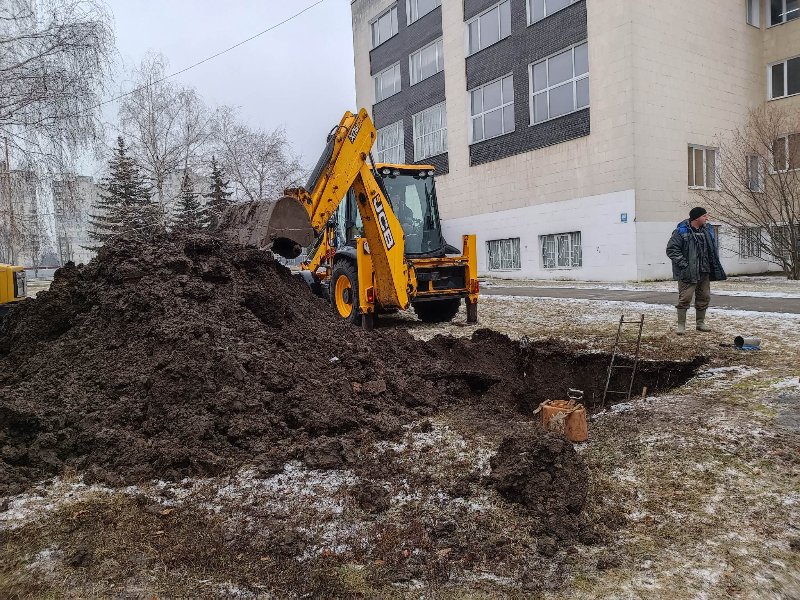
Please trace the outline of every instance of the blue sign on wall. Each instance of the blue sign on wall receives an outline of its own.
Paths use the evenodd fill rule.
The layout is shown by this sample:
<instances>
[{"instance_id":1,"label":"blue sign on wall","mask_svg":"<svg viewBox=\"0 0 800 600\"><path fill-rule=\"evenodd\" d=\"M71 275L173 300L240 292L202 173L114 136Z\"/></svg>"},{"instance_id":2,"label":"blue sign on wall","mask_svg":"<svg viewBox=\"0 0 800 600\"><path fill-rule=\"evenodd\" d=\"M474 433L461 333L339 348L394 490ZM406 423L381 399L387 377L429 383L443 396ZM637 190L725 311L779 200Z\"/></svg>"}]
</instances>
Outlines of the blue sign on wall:
<instances>
[{"instance_id":1,"label":"blue sign on wall","mask_svg":"<svg viewBox=\"0 0 800 600\"><path fill-rule=\"evenodd\" d=\"M627 222L627 213L621 213L620 216L620 221L623 223Z\"/></svg>"}]
</instances>

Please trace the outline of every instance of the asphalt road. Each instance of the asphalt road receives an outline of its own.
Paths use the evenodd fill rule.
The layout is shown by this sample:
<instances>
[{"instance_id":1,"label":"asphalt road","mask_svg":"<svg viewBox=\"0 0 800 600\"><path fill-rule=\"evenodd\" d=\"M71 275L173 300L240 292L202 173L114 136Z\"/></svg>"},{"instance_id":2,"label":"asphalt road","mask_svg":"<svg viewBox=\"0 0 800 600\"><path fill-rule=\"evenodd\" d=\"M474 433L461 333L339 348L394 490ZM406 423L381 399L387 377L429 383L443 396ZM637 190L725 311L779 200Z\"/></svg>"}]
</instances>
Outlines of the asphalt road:
<instances>
[{"instance_id":1,"label":"asphalt road","mask_svg":"<svg viewBox=\"0 0 800 600\"><path fill-rule=\"evenodd\" d=\"M481 295L501 295L552 298L564 298L609 301L641 302L650 304L675 305L677 301L677 291L670 292L614 290L569 288L513 287L486 286L481 289ZM712 288L711 310L715 307L749 311L800 314L800 298L767 298L751 296L731 296L715 295Z\"/></svg>"}]
</instances>

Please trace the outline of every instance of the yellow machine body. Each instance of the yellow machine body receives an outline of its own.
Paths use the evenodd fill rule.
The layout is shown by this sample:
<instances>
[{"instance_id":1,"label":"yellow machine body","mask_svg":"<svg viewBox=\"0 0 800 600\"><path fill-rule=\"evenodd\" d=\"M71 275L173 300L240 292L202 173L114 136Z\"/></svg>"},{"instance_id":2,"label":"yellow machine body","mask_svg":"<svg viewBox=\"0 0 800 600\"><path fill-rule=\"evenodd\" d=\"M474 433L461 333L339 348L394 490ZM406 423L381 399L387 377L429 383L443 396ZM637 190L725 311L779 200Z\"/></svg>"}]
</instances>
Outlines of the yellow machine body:
<instances>
[{"instance_id":1,"label":"yellow machine body","mask_svg":"<svg viewBox=\"0 0 800 600\"><path fill-rule=\"evenodd\" d=\"M27 296L27 288L26 275L23 267L0 263L0 316L5 313L12 304L21 300Z\"/></svg>"},{"instance_id":2,"label":"yellow machine body","mask_svg":"<svg viewBox=\"0 0 800 600\"><path fill-rule=\"evenodd\" d=\"M451 313L456 301L466 300L468 321L477 321L478 285L474 236L464 236L462 254L439 252L437 256L407 254L406 233L395 212L394 199L387 191L387 178L408 177L426 181L423 186L426 206L434 217L436 228L440 227L433 183L434 167L427 165L390 165L372 163L370 152L376 138L376 129L365 109L356 114L348 112L328 136L327 145L306 186L285 190L285 196L276 201L256 201L235 205L222 216L218 228L222 233L239 242L270 248L276 253L289 258L297 257L305 246L311 249L301 269L306 280L316 292L329 298L334 309L344 318L371 329L376 313L408 309L413 303L419 315L435 312L418 307L418 303L429 302L427 309L446 302ZM356 206L361 226L357 237L348 236L346 246L336 233L336 214L345 198L354 215ZM344 276L348 281L333 281Z\"/></svg>"}]
</instances>

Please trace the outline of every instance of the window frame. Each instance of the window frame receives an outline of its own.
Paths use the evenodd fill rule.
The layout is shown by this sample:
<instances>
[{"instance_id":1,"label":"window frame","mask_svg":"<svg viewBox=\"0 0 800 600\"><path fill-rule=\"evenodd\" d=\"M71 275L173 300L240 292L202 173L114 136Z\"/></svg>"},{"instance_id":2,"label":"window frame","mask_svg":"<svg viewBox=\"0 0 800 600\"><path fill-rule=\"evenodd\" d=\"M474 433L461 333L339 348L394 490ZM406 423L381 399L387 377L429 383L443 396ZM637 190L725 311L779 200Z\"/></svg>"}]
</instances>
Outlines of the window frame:
<instances>
[{"instance_id":1,"label":"window frame","mask_svg":"<svg viewBox=\"0 0 800 600\"><path fill-rule=\"evenodd\" d=\"M423 17L432 12L437 8L441 6L441 0L435 0L435 6L429 11L423 14L419 14L418 8L418 4L419 0L406 0L406 4L407 26L409 26ZM417 7L417 15L415 19L411 19L412 12L411 8L413 3L416 3Z\"/></svg>"},{"instance_id":2,"label":"window frame","mask_svg":"<svg viewBox=\"0 0 800 600\"><path fill-rule=\"evenodd\" d=\"M762 227L758 226L738 226L739 244L739 258L746 260L763 260L761 239L762 233ZM755 235L755 245L751 236ZM755 247L755 253L753 253L753 244Z\"/></svg>"},{"instance_id":3,"label":"window frame","mask_svg":"<svg viewBox=\"0 0 800 600\"><path fill-rule=\"evenodd\" d=\"M754 193L764 193L764 186L765 182L764 177L764 171L761 156L757 154L748 154L746 157L746 181L748 190ZM756 159L756 173L757 189L752 186L751 167L751 159Z\"/></svg>"},{"instance_id":4,"label":"window frame","mask_svg":"<svg viewBox=\"0 0 800 600\"><path fill-rule=\"evenodd\" d=\"M746 0L745 4L746 10L746 23L749 25L760 29L760 19L761 7L760 0Z\"/></svg>"},{"instance_id":5,"label":"window frame","mask_svg":"<svg viewBox=\"0 0 800 600\"><path fill-rule=\"evenodd\" d=\"M405 151L404 128L403 119L389 124L376 130L376 159L377 163L394 164L405 164ZM381 150L377 149L378 140L381 139L380 132L389 128L394 127L398 128L399 133L398 137L399 141L397 145ZM382 160L381 154L384 154L396 148L400 148L401 156L399 161L394 161Z\"/></svg>"},{"instance_id":6,"label":"window frame","mask_svg":"<svg viewBox=\"0 0 800 600\"><path fill-rule=\"evenodd\" d=\"M373 80L373 85L374 105L395 95L396 95L402 91L402 73L400 67L400 62L398 62L372 76ZM396 67L399 72L399 76L394 76L396 90L390 95L383 97L379 100L377 97L375 82L377 78L382 76L390 71L394 71Z\"/></svg>"},{"instance_id":7,"label":"window frame","mask_svg":"<svg viewBox=\"0 0 800 600\"><path fill-rule=\"evenodd\" d=\"M540 267L544 270L552 271L555 270L569 270L578 269L583 267L582 258L582 231L573 231L539 235L540 261ZM559 241L562 239L567 241L569 250L569 265L560 264ZM552 253L547 248L548 242L552 242ZM550 254L552 259L552 263L547 259Z\"/></svg>"},{"instance_id":8,"label":"window frame","mask_svg":"<svg viewBox=\"0 0 800 600\"><path fill-rule=\"evenodd\" d=\"M500 1L476 15L465 22L464 38L465 48L465 57L473 56L511 36L512 25L511 12L511 0L500 0ZM469 34L469 29L471 24L478 21L478 35L479 47L481 38L480 27L480 18L496 9L498 10L498 35L500 36L497 41L486 46L480 47L474 52L470 53ZM506 3L509 3L510 24L509 22L509 32L507 36L502 37L502 27L500 15L500 6Z\"/></svg>"},{"instance_id":9,"label":"window frame","mask_svg":"<svg viewBox=\"0 0 800 600\"><path fill-rule=\"evenodd\" d=\"M800 8L796 9L799 13L798 17L791 19L787 19L787 10L786 8L787 0L780 0L782 3L782 20L776 23L772 23L772 18L771 3L768 7L767 13L767 18L768 28L784 24L793 20L800 18Z\"/></svg>"},{"instance_id":10,"label":"window frame","mask_svg":"<svg viewBox=\"0 0 800 600\"><path fill-rule=\"evenodd\" d=\"M688 184L688 188L694 190L700 190L719 191L720 177L720 157L719 148L689 143L686 150L690 148L693 150L692 154L693 166L692 175L696 174L696 157L695 150L703 150L703 172L704 184L708 183L706 180L708 175L707 164L707 151L712 149L715 153L714 168L715 168L714 175L715 180L713 188L706 185L701 186Z\"/></svg>"},{"instance_id":11,"label":"window frame","mask_svg":"<svg viewBox=\"0 0 800 600\"><path fill-rule=\"evenodd\" d=\"M487 271L516 271L521 270L521 237L510 237L490 240L486 240L487 266ZM510 253L506 253L506 257L510 255L510 266L503 264L503 249L504 245L510 246ZM492 244L495 244L497 249L497 262L498 266L493 268L492 254ZM509 244L502 244L507 241Z\"/></svg>"},{"instance_id":12,"label":"window frame","mask_svg":"<svg viewBox=\"0 0 800 600\"><path fill-rule=\"evenodd\" d=\"M534 24L542 21L562 11L567 9L574 4L575 4L581 0L570 0L569 4L550 13L547 12L547 1L549 0L544 0L545 4L545 13L544 17L535 21L532 21L532 15L533 13L531 5L532 0L525 0L526 8L526 18L527 26L530 26Z\"/></svg>"},{"instance_id":13,"label":"window frame","mask_svg":"<svg viewBox=\"0 0 800 600\"><path fill-rule=\"evenodd\" d=\"M369 21L370 39L370 50L374 49L391 39L399 33L399 27L398 16L399 14L397 1L375 17ZM389 26L393 32L386 40L382 40L378 44L374 44L373 25L388 13L392 11L396 12L394 19L394 27Z\"/></svg>"},{"instance_id":14,"label":"window frame","mask_svg":"<svg viewBox=\"0 0 800 600\"><path fill-rule=\"evenodd\" d=\"M447 135L447 116L446 101L443 101L430 106L412 115L412 131L414 154L414 162L416 162L440 155L448 152ZM435 131L425 134L417 135L416 121L416 117L434 109L444 107L444 127ZM417 156L417 139L423 138L427 135L431 135L439 131L444 131L443 138L443 149L440 153L421 156Z\"/></svg>"},{"instance_id":15,"label":"window frame","mask_svg":"<svg viewBox=\"0 0 800 600\"><path fill-rule=\"evenodd\" d=\"M468 119L468 137L470 145L503 136L511 133L516 130L515 116L516 116L514 104L515 91L513 85L513 71L502 76L467 91ZM512 112L514 117L512 129L490 137L485 137L485 125L484 128L484 137L479 140L474 140L474 130L473 123L477 117L483 118L486 113L501 110L501 124L504 130L504 122L502 118L502 110L508 106L512 106ZM472 93L481 90L490 85L499 81L500 82L501 96L501 104L489 110L484 110L483 93L482 94L482 111L476 115L472 115ZM502 80L512 77L512 99L508 102L504 102Z\"/></svg>"},{"instance_id":16,"label":"window frame","mask_svg":"<svg viewBox=\"0 0 800 600\"><path fill-rule=\"evenodd\" d=\"M440 37L408 55L409 69L409 77L410 87L419 83L444 71L444 62L443 37ZM439 63L439 44L442 43L442 48L441 57L442 67L434 73L415 82L412 77L414 72L413 65L413 57L418 54L420 55L420 66L421 64L421 53L432 46L436 46L436 58L437 70Z\"/></svg>"},{"instance_id":17,"label":"window frame","mask_svg":"<svg viewBox=\"0 0 800 600\"><path fill-rule=\"evenodd\" d=\"M585 73L575 77L575 48L587 44L587 64L588 62L588 40L584 40L566 48L564 48L542 59L528 65L529 85L529 126L540 125L549 121L569 115L585 109L590 108L591 104L590 100L591 92L589 96L589 103L585 106L577 108L577 82L581 80L590 78L590 69ZM572 82L573 92L573 110L554 117L549 116L550 112L549 94L551 90L564 85L569 82ZM573 75L571 79L563 81L554 85L549 85L549 60L554 57L566 52L571 50L572 60L572 69ZM548 102L548 118L544 120L536 122L534 110L535 97L542 94L547 94ZM534 67L543 63L546 65L547 80L548 86L544 89L537 92L534 91Z\"/></svg>"},{"instance_id":18,"label":"window frame","mask_svg":"<svg viewBox=\"0 0 800 600\"><path fill-rule=\"evenodd\" d=\"M796 132L792 133L786 133L777 137L775 141L784 140L784 150L785 162L783 166L786 168L776 169L774 150L774 145L770 150L771 157L770 164L770 174L787 173L800 170L800 166L791 169L791 159L790 152L792 148L789 143L790 138L794 136L798 136L798 152L800 152L800 132ZM797 157L798 166L800 164L800 157Z\"/></svg>"},{"instance_id":19,"label":"window frame","mask_svg":"<svg viewBox=\"0 0 800 600\"><path fill-rule=\"evenodd\" d=\"M788 62L794 60L800 60L800 55L791 57L774 62L767 66L767 97L768 101L779 100L797 96L800 95L800 91L789 94L789 67ZM773 67L780 64L784 64L783 73L783 88L784 94L780 96L773 96Z\"/></svg>"}]
</instances>

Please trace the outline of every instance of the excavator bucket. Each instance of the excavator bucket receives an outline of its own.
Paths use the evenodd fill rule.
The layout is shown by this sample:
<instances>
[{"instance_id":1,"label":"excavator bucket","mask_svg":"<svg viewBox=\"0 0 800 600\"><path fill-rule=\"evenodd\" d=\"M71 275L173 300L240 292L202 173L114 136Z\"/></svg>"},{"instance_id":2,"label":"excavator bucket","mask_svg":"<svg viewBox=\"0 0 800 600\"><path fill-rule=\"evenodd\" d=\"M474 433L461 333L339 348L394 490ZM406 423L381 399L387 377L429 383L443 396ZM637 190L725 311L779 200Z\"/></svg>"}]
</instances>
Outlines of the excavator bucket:
<instances>
[{"instance_id":1,"label":"excavator bucket","mask_svg":"<svg viewBox=\"0 0 800 600\"><path fill-rule=\"evenodd\" d=\"M287 258L294 258L300 255L303 247L309 246L315 238L309 214L303 204L294 197L285 196L275 200L262 200L237 203L227 208L220 217L215 230L231 240L242 244L271 249L274 253Z\"/></svg>"}]
</instances>

